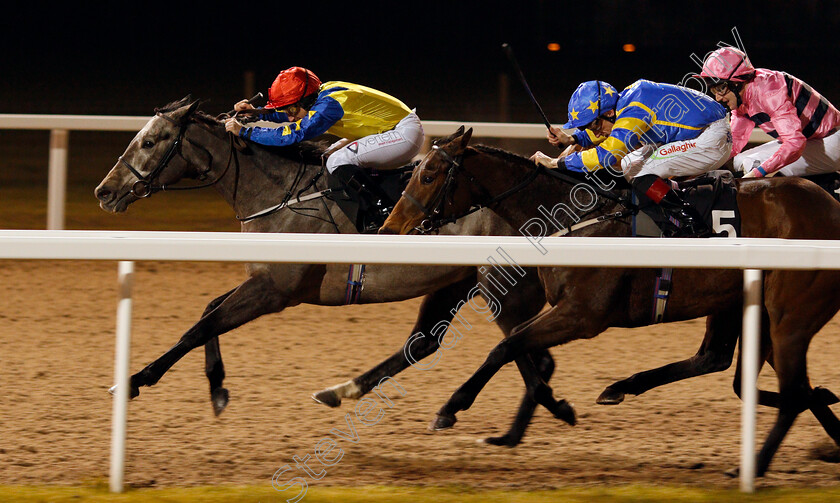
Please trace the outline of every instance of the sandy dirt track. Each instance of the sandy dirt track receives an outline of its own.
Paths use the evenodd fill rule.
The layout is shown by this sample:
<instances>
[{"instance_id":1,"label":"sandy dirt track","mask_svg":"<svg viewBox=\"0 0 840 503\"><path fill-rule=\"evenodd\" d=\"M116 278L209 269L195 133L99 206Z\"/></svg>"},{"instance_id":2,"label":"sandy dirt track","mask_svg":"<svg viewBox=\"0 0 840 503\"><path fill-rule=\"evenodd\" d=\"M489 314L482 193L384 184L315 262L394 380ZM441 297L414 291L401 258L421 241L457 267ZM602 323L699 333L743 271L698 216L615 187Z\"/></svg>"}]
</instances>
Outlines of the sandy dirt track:
<instances>
[{"instance_id":1,"label":"sandy dirt track","mask_svg":"<svg viewBox=\"0 0 840 503\"><path fill-rule=\"evenodd\" d=\"M467 310L473 329L430 370L409 369L395 378L407 391L375 426L356 423L358 444L337 440L345 455L316 485L410 484L467 484L482 487L546 488L572 484L657 483L734 487L738 484L721 473L738 463L740 404L730 387L734 369L655 390L613 408L596 405L594 399L612 380L694 354L705 326L701 320L637 330L611 330L595 339L552 349L558 366L552 383L556 394L575 402L580 424L570 428L540 409L524 443L514 450L480 445L475 440L505 431L517 407L523 385L513 364L504 368L451 431L432 433L425 428L437 409L480 363L498 339L501 331ZM140 397L130 404L127 482L137 486L267 483L278 468L310 453L332 428L346 428L344 413L354 413L352 400L333 410L314 403L309 394L357 375L397 349L411 330L419 299L394 304L332 308L300 306L246 325L221 338L232 403L219 419L212 415L203 368L203 351L196 350L180 362L153 388L143 388ZM108 477L111 399L106 390L112 382L117 271L115 262L2 261L0 269L0 417L0 484L75 483ZM136 274L132 373L171 346L202 312L207 302L245 279L242 264L163 262L139 262ZM810 414L803 414L783 444L762 486L827 486L840 484L838 465L809 459L810 448L828 438ZM813 341L809 363L813 384L840 389L840 328L836 319ZM763 440L775 414L760 408L759 431ZM776 389L774 373L765 369L760 383L767 389Z\"/></svg>"}]
</instances>

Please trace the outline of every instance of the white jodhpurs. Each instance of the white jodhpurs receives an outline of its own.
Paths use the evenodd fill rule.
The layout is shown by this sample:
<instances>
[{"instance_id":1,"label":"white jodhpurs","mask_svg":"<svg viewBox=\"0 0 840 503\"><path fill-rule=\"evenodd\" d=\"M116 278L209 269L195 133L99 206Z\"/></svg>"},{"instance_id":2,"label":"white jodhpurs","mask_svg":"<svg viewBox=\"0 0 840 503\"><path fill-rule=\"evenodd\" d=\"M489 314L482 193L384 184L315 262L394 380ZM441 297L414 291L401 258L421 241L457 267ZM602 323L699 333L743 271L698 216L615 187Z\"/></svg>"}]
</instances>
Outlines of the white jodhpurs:
<instances>
[{"instance_id":1,"label":"white jodhpurs","mask_svg":"<svg viewBox=\"0 0 840 503\"><path fill-rule=\"evenodd\" d=\"M624 175L629 180L642 175L654 174L664 179L673 177L696 176L720 168L731 156L732 140L728 119L724 118L710 124L694 139L668 143L657 147L648 144L630 153L623 159L621 164Z\"/></svg>"},{"instance_id":2,"label":"white jodhpurs","mask_svg":"<svg viewBox=\"0 0 840 503\"><path fill-rule=\"evenodd\" d=\"M350 164L366 168L382 170L398 168L409 163L420 150L424 141L424 134L421 122L417 115L412 112L400 121L393 129L377 134L367 136L352 142L332 153L329 157L326 164L328 170L331 174L338 166Z\"/></svg>"},{"instance_id":3,"label":"white jodhpurs","mask_svg":"<svg viewBox=\"0 0 840 503\"><path fill-rule=\"evenodd\" d=\"M840 170L840 130L820 139L813 139L806 141L804 150L798 159L782 168L779 172L786 176L801 176L828 173ZM734 159L734 167L735 171L748 172L760 165L772 156L782 145L782 141L776 140L758 146L736 155Z\"/></svg>"}]
</instances>

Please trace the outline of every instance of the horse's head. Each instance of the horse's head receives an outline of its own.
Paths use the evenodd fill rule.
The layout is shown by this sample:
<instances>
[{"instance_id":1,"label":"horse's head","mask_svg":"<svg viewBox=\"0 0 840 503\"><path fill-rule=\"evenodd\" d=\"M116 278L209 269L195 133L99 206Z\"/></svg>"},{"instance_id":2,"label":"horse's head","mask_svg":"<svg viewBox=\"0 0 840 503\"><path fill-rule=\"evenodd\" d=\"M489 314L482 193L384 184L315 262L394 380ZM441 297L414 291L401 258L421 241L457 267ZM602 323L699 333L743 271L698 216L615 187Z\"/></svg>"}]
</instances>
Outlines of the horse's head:
<instances>
[{"instance_id":1,"label":"horse's head","mask_svg":"<svg viewBox=\"0 0 840 503\"><path fill-rule=\"evenodd\" d=\"M468 184L458 183L459 178L464 174L462 164L463 158L472 134L472 127L465 132L462 125L453 135L436 142L419 165L414 170L411 178L402 196L383 225L379 232L390 234L406 234L418 227L422 230L431 230L437 221L466 213L472 204Z\"/></svg>"},{"instance_id":2,"label":"horse's head","mask_svg":"<svg viewBox=\"0 0 840 503\"><path fill-rule=\"evenodd\" d=\"M95 194L103 210L116 213L125 211L130 204L184 178L199 178L205 174L203 170L209 169L208 163L207 150L192 144L186 145L184 136L200 101L192 101L188 96L156 111L156 115L138 132L117 162L95 190Z\"/></svg>"}]
</instances>

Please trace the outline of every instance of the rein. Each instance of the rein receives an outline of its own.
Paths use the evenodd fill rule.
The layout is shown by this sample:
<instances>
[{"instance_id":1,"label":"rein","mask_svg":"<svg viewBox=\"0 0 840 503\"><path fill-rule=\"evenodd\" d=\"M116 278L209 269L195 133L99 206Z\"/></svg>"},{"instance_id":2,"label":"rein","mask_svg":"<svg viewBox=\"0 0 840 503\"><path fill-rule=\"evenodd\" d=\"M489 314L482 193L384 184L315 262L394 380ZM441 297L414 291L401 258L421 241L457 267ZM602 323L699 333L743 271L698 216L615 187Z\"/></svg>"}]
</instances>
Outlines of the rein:
<instances>
[{"instance_id":1,"label":"rein","mask_svg":"<svg viewBox=\"0 0 840 503\"><path fill-rule=\"evenodd\" d=\"M584 182L566 174L537 165L532 170L530 175L514 186L495 196L491 196L484 186L471 174L463 172L467 179L481 190L486 199L474 205L466 212L460 215L446 218L437 218L442 211L447 197L455 186L455 175L460 168L463 160L463 153L454 158L447 152L436 145L431 147L448 162L447 175L440 193L430 205L431 209L425 206L408 193L403 192L402 196L410 203L422 211L427 217L415 229L418 233L425 234L439 230L442 226L452 223L485 207L490 207L522 190L533 182L539 175L544 173L570 185L576 185ZM586 183L590 186L596 193L625 207L625 210L594 218L573 226L560 235L564 235L574 230L608 220L613 220L638 213L639 208L629 200L595 185Z\"/></svg>"},{"instance_id":2,"label":"rein","mask_svg":"<svg viewBox=\"0 0 840 503\"><path fill-rule=\"evenodd\" d=\"M156 115L179 127L178 133L175 140L169 147L155 168L147 175L142 174L121 156L117 159L139 180L132 185L131 193L139 198L146 198L159 191L188 190L193 190L205 188L215 185L224 177L229 170L232 163L235 164L234 201L236 198L238 187L240 167L233 136L229 135L230 152L227 164L222 173L212 181L199 185L179 187L156 183L159 176L176 154L189 163L182 153L182 147L185 133L189 125L194 124L187 119L181 122L175 120L157 111ZM200 181L206 179L208 172L212 169L213 155L207 148L187 138L187 142L206 153L208 157L207 169L199 177Z\"/></svg>"}]
</instances>

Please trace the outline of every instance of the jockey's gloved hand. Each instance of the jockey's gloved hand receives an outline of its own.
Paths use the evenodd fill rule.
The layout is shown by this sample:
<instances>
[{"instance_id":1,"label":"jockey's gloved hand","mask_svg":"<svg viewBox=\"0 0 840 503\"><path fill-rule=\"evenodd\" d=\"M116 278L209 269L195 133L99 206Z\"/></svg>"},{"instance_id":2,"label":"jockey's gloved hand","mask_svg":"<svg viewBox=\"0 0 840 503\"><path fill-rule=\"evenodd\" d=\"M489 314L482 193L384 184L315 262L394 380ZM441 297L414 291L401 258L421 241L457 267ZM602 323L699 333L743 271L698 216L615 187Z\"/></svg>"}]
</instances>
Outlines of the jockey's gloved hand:
<instances>
[{"instance_id":1,"label":"jockey's gloved hand","mask_svg":"<svg viewBox=\"0 0 840 503\"><path fill-rule=\"evenodd\" d=\"M553 126L549 128L547 136L549 143L556 147L561 148L566 148L574 143L573 137L564 132L562 129Z\"/></svg>"},{"instance_id":2,"label":"jockey's gloved hand","mask_svg":"<svg viewBox=\"0 0 840 503\"><path fill-rule=\"evenodd\" d=\"M553 158L547 155L540 151L536 151L530 158L531 161L540 166L550 169L556 169L559 167L558 164L561 160L561 158ZM561 169L565 169L565 164L563 161Z\"/></svg>"},{"instance_id":3,"label":"jockey's gloved hand","mask_svg":"<svg viewBox=\"0 0 840 503\"><path fill-rule=\"evenodd\" d=\"M760 166L757 167L751 170L742 177L744 178L761 178L766 176L767 172Z\"/></svg>"}]
</instances>

